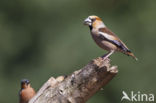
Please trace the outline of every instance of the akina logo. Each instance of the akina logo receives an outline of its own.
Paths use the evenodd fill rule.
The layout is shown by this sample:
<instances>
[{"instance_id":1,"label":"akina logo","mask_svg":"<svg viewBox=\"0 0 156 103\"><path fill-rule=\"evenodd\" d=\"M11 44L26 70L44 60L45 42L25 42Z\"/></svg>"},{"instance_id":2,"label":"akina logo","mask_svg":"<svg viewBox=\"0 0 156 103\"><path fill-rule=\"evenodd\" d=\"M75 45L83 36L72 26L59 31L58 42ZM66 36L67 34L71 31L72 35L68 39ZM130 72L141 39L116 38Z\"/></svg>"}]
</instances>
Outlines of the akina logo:
<instances>
[{"instance_id":1,"label":"akina logo","mask_svg":"<svg viewBox=\"0 0 156 103\"><path fill-rule=\"evenodd\" d=\"M137 100L138 102L142 101L143 103L143 101L152 102L154 101L154 94L150 93L149 94L143 93L139 92L141 91L136 92L132 91L128 94L124 91L122 91L123 97L122 95L121 101L125 101L124 100L135 102L134 101L136 102Z\"/></svg>"}]
</instances>

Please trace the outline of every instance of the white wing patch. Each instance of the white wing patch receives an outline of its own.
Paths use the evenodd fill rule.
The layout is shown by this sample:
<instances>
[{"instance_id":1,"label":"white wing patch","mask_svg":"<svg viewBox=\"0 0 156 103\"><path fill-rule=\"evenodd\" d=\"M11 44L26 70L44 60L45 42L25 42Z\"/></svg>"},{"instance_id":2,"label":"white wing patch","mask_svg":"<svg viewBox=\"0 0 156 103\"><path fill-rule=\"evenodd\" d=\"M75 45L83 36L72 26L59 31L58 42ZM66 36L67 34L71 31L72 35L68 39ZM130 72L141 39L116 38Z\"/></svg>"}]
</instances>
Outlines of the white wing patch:
<instances>
[{"instance_id":1,"label":"white wing patch","mask_svg":"<svg viewBox=\"0 0 156 103\"><path fill-rule=\"evenodd\" d=\"M109 40L115 40L115 37L106 33L100 32L98 33L103 36L105 36L103 37Z\"/></svg>"},{"instance_id":2,"label":"white wing patch","mask_svg":"<svg viewBox=\"0 0 156 103\"><path fill-rule=\"evenodd\" d=\"M101 39L105 39L109 41L110 42L115 45L122 50L126 52L130 52L130 50L121 42L117 40L116 39L115 37L106 33L100 32L99 34Z\"/></svg>"}]
</instances>

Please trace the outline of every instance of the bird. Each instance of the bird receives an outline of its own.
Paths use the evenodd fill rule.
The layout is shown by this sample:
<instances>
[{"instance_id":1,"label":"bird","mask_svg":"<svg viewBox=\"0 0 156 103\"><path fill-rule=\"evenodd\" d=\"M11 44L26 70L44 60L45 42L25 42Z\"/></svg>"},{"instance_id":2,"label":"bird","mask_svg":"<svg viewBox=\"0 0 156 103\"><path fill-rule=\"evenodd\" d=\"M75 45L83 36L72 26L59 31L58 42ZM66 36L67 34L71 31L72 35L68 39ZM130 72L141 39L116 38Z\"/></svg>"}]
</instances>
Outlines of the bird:
<instances>
[{"instance_id":1,"label":"bird","mask_svg":"<svg viewBox=\"0 0 156 103\"><path fill-rule=\"evenodd\" d=\"M22 80L21 81L21 88L19 94L19 103L28 103L31 98L35 96L36 92L35 91L31 86L30 81L28 79L24 79Z\"/></svg>"},{"instance_id":2,"label":"bird","mask_svg":"<svg viewBox=\"0 0 156 103\"><path fill-rule=\"evenodd\" d=\"M93 15L89 16L84 20L84 25L85 25L89 26L91 34L92 37L94 41L95 41L97 45L103 49L108 51L108 53L101 57L105 60L105 59L110 57L114 52L120 52L132 57L136 60L138 60L135 56L125 44L120 40L118 36L106 27L106 26L100 17Z\"/></svg>"}]
</instances>

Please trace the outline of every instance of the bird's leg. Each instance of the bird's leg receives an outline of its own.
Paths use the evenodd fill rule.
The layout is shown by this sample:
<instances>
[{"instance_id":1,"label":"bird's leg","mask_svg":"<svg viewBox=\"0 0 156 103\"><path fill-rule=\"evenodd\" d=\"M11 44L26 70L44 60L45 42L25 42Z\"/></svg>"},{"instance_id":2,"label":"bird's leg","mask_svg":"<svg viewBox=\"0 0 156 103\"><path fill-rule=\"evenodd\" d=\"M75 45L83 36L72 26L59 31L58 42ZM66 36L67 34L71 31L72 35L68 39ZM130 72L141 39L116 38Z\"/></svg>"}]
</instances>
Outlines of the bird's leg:
<instances>
[{"instance_id":1,"label":"bird's leg","mask_svg":"<svg viewBox=\"0 0 156 103\"><path fill-rule=\"evenodd\" d=\"M109 52L103 56L102 55L103 60L104 60L114 53L113 49L112 51Z\"/></svg>"},{"instance_id":2,"label":"bird's leg","mask_svg":"<svg viewBox=\"0 0 156 103\"><path fill-rule=\"evenodd\" d=\"M105 54L101 57L103 58L106 57L109 53L109 52Z\"/></svg>"}]
</instances>

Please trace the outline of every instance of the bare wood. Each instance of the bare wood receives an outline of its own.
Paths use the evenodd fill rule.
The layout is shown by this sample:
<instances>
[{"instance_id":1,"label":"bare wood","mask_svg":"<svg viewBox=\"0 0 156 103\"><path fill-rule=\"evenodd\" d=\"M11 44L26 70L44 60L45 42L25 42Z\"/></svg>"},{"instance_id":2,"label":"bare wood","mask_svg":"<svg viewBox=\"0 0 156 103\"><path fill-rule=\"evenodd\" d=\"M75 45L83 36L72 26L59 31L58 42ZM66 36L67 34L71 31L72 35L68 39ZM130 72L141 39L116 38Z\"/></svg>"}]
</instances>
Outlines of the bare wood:
<instances>
[{"instance_id":1,"label":"bare wood","mask_svg":"<svg viewBox=\"0 0 156 103\"><path fill-rule=\"evenodd\" d=\"M79 70L76 71L67 77L61 76L55 79L56 78L51 77L41 88L38 92L35 97L34 97L28 102L31 103L84 103L92 96L101 88L104 86L118 73L117 66L110 66L110 60L108 59L104 60L103 61L101 57L98 58L93 60L89 63L83 68Z\"/></svg>"}]
</instances>

